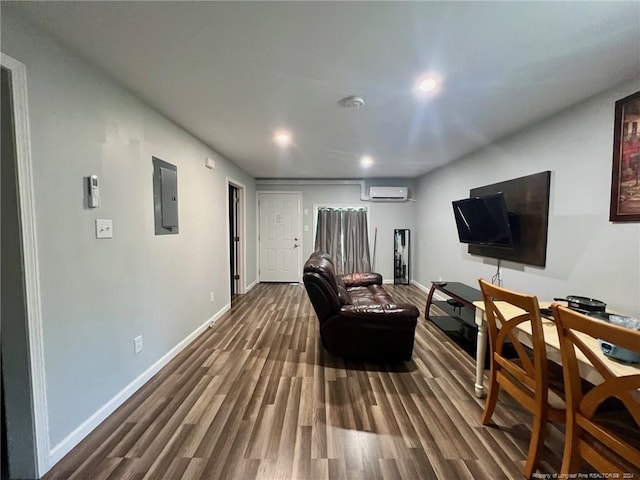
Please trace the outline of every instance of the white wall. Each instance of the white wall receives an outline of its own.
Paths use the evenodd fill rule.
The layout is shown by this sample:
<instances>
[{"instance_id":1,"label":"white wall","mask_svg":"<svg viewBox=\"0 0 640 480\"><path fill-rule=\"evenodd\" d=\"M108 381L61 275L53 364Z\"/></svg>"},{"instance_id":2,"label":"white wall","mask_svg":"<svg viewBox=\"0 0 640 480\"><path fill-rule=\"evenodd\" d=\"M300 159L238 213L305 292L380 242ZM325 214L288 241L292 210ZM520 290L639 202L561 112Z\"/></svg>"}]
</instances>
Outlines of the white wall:
<instances>
[{"instance_id":1,"label":"white wall","mask_svg":"<svg viewBox=\"0 0 640 480\"><path fill-rule=\"evenodd\" d=\"M303 232L303 263L314 250L314 205L358 205L368 206L369 212L370 248L373 262L373 246L375 230L377 226L377 237L376 254L374 266L375 270L382 274L385 281L393 281L393 230L397 228L410 228L413 234L415 230L414 218L415 202L379 202L361 201L361 189L359 185L339 185L340 179L334 185L326 184L327 180L322 180L323 184L311 185L307 180L295 186L292 181L284 181L280 184L273 184L278 180L269 180L270 184L261 184L258 179L257 191L295 191L302 192L303 214L302 224L308 226L308 232ZM395 179L377 179L366 182L366 194L369 185L410 186L410 197L414 191L414 180L393 178ZM412 246L415 240L411 237Z\"/></svg>"},{"instance_id":2,"label":"white wall","mask_svg":"<svg viewBox=\"0 0 640 480\"><path fill-rule=\"evenodd\" d=\"M640 82L636 81L607 91L540 123L423 177L419 181L417 211L421 220L417 222L419 241L416 245L416 279L424 285L439 277L476 286L478 277L491 278L496 269L496 260L467 254L467 247L458 243L451 205L452 200L467 197L471 188L477 187L546 170L552 170L547 259L546 269L511 263L504 264L504 287L533 293L544 299L573 294L593 297L606 302L612 309L631 315L640 315L640 223L614 224L609 221L614 109L615 101L640 89Z\"/></svg>"},{"instance_id":3,"label":"white wall","mask_svg":"<svg viewBox=\"0 0 640 480\"><path fill-rule=\"evenodd\" d=\"M226 235L221 225L227 225L227 176L247 186L247 286L256 280L255 231L255 183L252 177L51 40L2 7L2 52L25 64L27 71L43 324L50 445L68 448L78 438L65 438L174 347L230 303ZM154 236L152 184L152 155L178 166L179 235ZM97 209L87 209L84 191L84 177L95 173L100 177L102 206ZM98 218L113 219L114 239L96 240L93 221ZM133 340L136 335L144 335L144 351L134 356ZM216 158L216 170L208 170L203 166L206 157ZM208 300L211 290L216 294L214 304Z\"/></svg>"}]
</instances>

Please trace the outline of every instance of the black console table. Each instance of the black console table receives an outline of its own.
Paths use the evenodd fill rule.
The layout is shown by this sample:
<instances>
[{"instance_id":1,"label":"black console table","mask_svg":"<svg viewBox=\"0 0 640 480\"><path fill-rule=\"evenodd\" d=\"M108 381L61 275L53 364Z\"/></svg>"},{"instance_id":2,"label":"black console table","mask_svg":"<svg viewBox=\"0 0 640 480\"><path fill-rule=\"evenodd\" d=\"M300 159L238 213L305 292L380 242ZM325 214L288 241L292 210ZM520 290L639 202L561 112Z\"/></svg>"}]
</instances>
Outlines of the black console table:
<instances>
[{"instance_id":1,"label":"black console table","mask_svg":"<svg viewBox=\"0 0 640 480\"><path fill-rule=\"evenodd\" d=\"M481 291L459 282L433 282L427 298L425 309L425 318L437 326L475 359L477 347L477 326L475 322L475 307L472 302L483 300ZM442 292L445 296L450 297L446 300L433 300L435 291ZM431 311L431 306L436 306L440 311Z\"/></svg>"}]
</instances>

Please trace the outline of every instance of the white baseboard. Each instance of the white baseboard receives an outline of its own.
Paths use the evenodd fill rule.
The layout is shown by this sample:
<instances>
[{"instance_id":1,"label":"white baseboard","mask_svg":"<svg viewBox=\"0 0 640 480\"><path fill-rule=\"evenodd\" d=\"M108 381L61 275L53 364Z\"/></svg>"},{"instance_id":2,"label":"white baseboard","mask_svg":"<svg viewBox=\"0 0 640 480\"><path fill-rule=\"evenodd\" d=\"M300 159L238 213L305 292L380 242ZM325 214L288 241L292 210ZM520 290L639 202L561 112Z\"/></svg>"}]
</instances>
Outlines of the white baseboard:
<instances>
[{"instance_id":1,"label":"white baseboard","mask_svg":"<svg viewBox=\"0 0 640 480\"><path fill-rule=\"evenodd\" d=\"M415 285L418 288L424 292L428 293L430 289L430 288L427 287L423 285L415 280L411 280L411 284Z\"/></svg>"},{"instance_id":2,"label":"white baseboard","mask_svg":"<svg viewBox=\"0 0 640 480\"><path fill-rule=\"evenodd\" d=\"M157 361L105 404L54 447L49 451L49 469L60 460L101 423L178 354L198 336L213 324L225 313L231 308L228 303L218 312L207 320Z\"/></svg>"},{"instance_id":3,"label":"white baseboard","mask_svg":"<svg viewBox=\"0 0 640 480\"><path fill-rule=\"evenodd\" d=\"M451 298L447 296L438 291L436 291L435 293L434 291L433 299L441 301L445 301Z\"/></svg>"},{"instance_id":4,"label":"white baseboard","mask_svg":"<svg viewBox=\"0 0 640 480\"><path fill-rule=\"evenodd\" d=\"M258 284L258 280L257 279L254 281L245 288L245 293L249 292L252 288Z\"/></svg>"},{"instance_id":5,"label":"white baseboard","mask_svg":"<svg viewBox=\"0 0 640 480\"><path fill-rule=\"evenodd\" d=\"M433 299L437 300L446 301L449 297L436 290L433 295ZM413 279L411 283L417 287L424 292L427 293L431 290L418 282L414 280Z\"/></svg>"}]
</instances>

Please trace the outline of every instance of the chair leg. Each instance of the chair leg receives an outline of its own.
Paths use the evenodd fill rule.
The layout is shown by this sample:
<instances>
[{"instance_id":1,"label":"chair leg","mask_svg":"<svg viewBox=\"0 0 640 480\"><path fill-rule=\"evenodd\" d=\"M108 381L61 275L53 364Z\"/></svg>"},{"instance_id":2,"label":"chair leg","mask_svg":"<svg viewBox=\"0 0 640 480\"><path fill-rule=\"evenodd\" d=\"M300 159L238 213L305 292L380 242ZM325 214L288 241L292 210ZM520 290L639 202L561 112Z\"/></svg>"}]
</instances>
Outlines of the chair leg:
<instances>
[{"instance_id":1,"label":"chair leg","mask_svg":"<svg viewBox=\"0 0 640 480\"><path fill-rule=\"evenodd\" d=\"M561 471L562 474L568 474L571 472L575 472L579 470L581 460L579 455L576 453L578 446L577 444L578 432L576 431L578 428L574 421L568 420L565 427L565 440Z\"/></svg>"},{"instance_id":2,"label":"chair leg","mask_svg":"<svg viewBox=\"0 0 640 480\"><path fill-rule=\"evenodd\" d=\"M544 444L545 429L547 421L546 416L534 416L532 428L532 432L527 457L523 471L524 478L530 479L532 475L535 464Z\"/></svg>"},{"instance_id":3,"label":"chair leg","mask_svg":"<svg viewBox=\"0 0 640 480\"><path fill-rule=\"evenodd\" d=\"M500 388L500 386L497 381L497 374L493 367L490 371L488 393L486 398L484 411L481 420L482 425L487 425L490 421L495 409Z\"/></svg>"}]
</instances>

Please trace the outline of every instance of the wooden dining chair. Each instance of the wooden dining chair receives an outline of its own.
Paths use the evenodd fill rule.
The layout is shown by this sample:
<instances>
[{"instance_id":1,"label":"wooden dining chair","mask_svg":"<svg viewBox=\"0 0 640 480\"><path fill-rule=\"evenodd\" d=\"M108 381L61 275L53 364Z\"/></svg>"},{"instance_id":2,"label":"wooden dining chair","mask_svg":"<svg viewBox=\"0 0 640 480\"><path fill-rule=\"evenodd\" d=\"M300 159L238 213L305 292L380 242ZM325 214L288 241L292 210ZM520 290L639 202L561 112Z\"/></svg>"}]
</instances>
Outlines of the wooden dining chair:
<instances>
[{"instance_id":1,"label":"wooden dining chair","mask_svg":"<svg viewBox=\"0 0 640 480\"><path fill-rule=\"evenodd\" d=\"M490 345L490 368L488 393L482 418L482 425L488 425L496 407L499 392L501 388L508 393L533 415L532 431L528 452L523 471L525 478L531 478L535 464L543 446L547 421L564 422L566 414L564 402L561 396L549 391L549 378L544 336L538 301L536 296L520 293L496 286L481 279L479 281L484 301ZM529 321L531 330L531 349L521 343L515 327ZM509 340L517 355L506 355L505 348ZM562 389L562 380L556 382Z\"/></svg>"},{"instance_id":2,"label":"wooden dining chair","mask_svg":"<svg viewBox=\"0 0 640 480\"><path fill-rule=\"evenodd\" d=\"M597 339L636 352L640 352L640 332L586 316L554 303L552 309L560 342L565 384L567 412L566 435L561 474L581 472L582 459L603 474L618 475L607 478L640 478L640 367L637 374L618 376L602 361L604 357L599 348ZM579 362L589 362L599 373L604 380L584 394L580 387ZM611 407L613 397L618 408Z\"/></svg>"}]
</instances>

